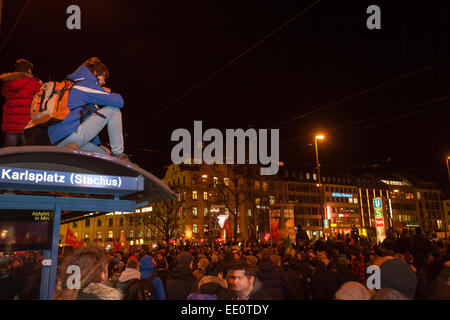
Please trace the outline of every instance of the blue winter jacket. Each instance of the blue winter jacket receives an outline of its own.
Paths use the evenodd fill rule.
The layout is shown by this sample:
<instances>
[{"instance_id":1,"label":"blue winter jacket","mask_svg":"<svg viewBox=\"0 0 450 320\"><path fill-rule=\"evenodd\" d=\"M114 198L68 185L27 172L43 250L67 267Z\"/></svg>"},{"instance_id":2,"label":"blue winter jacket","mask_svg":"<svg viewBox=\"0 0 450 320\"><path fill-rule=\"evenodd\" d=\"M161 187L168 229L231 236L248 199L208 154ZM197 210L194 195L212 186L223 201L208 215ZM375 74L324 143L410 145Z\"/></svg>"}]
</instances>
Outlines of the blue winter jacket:
<instances>
[{"instance_id":1,"label":"blue winter jacket","mask_svg":"<svg viewBox=\"0 0 450 320\"><path fill-rule=\"evenodd\" d=\"M124 101L121 95L116 93L111 93L100 87L97 79L93 73L85 66L81 66L74 72L66 77L75 81L76 81L74 87L70 90L68 98L68 107L71 111L63 121L48 128L48 133L50 141L53 145L65 138L74 132L76 132L80 124L82 106L86 105L92 109L99 109L94 105L122 108L124 104ZM99 145L100 141L97 135L91 142L94 144ZM86 113L85 120L93 113L89 112Z\"/></svg>"},{"instance_id":2,"label":"blue winter jacket","mask_svg":"<svg viewBox=\"0 0 450 320\"><path fill-rule=\"evenodd\" d=\"M141 258L139 266L139 270L141 274L141 279L146 279L150 277L154 271L154 267L153 260L151 256L146 255ZM155 290L155 294L157 299L160 300L165 300L165 293L164 286L162 281L159 277L155 277L152 282Z\"/></svg>"}]
</instances>

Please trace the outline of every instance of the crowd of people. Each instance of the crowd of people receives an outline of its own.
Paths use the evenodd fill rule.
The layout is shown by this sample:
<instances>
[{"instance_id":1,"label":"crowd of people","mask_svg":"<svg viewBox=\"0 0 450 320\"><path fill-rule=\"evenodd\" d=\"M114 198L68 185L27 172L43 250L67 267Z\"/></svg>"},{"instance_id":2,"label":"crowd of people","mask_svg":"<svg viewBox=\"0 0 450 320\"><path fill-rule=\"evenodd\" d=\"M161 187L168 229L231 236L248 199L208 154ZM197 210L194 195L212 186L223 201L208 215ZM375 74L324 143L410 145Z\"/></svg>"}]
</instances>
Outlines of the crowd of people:
<instances>
[{"instance_id":1,"label":"crowd of people","mask_svg":"<svg viewBox=\"0 0 450 320\"><path fill-rule=\"evenodd\" d=\"M152 250L137 247L121 252L106 252L103 248L91 246L78 249L74 254L65 258L62 264L55 299L113 299L136 300L350 300L407 300L450 299L450 246L440 242L431 242L423 236L421 230L417 228L414 235L404 232L397 237L389 229L387 238L380 244L342 239L320 239L314 242L291 247L262 245L252 242L215 246L182 244L156 247ZM68 275L61 271L73 264L81 265L83 279L79 290L69 289L66 284ZM381 275L380 288L368 289L367 280L371 275L367 273L367 268L372 265L379 266Z\"/></svg>"},{"instance_id":2,"label":"crowd of people","mask_svg":"<svg viewBox=\"0 0 450 320\"><path fill-rule=\"evenodd\" d=\"M158 246L152 249L143 246L127 248L122 251L108 251L98 246L88 246L66 251L59 259L58 278L54 299L75 300L226 300L364 300L450 300L450 244L428 240L418 227L414 234L405 231L398 235L388 229L386 238L381 244L371 243L364 239L338 238L320 239L312 243L301 241L298 245L287 246L283 243L273 247L267 243L245 242L238 244L218 244L213 246L184 243ZM42 256L39 252L8 254L0 253L0 300L39 300ZM379 266L380 276L380 288L368 288L368 266ZM81 271L79 289L69 287L71 272L64 272L72 265L78 265Z\"/></svg>"}]
</instances>

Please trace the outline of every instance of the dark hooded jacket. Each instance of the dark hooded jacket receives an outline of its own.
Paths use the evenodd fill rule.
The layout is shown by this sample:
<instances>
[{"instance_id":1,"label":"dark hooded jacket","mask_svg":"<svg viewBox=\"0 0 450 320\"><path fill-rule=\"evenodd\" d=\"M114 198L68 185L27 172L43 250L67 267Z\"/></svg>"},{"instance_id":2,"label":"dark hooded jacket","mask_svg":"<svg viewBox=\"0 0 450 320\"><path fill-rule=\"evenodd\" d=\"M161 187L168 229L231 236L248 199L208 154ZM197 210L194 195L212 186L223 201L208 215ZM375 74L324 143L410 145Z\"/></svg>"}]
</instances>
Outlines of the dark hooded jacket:
<instances>
[{"instance_id":1,"label":"dark hooded jacket","mask_svg":"<svg viewBox=\"0 0 450 320\"><path fill-rule=\"evenodd\" d=\"M310 296L310 288L308 280L308 275L305 271L304 266L301 261L293 261L288 269L286 273L287 285L289 290L289 294L286 298L289 300L308 300Z\"/></svg>"},{"instance_id":2,"label":"dark hooded jacket","mask_svg":"<svg viewBox=\"0 0 450 320\"><path fill-rule=\"evenodd\" d=\"M178 265L174 267L169 276L166 283L166 294L168 300L186 300L189 294L196 291L197 287L198 281L192 273L192 269L187 266L182 265Z\"/></svg>"},{"instance_id":3,"label":"dark hooded jacket","mask_svg":"<svg viewBox=\"0 0 450 320\"><path fill-rule=\"evenodd\" d=\"M286 276L282 268L276 265L273 261L269 260L262 260L259 266L259 270L257 274L257 278L262 282L265 292L274 300L285 300L288 291L287 287L287 283Z\"/></svg>"},{"instance_id":4,"label":"dark hooded jacket","mask_svg":"<svg viewBox=\"0 0 450 320\"><path fill-rule=\"evenodd\" d=\"M316 261L316 268L313 275L311 280L311 284L312 296L313 300L332 300L337 290L339 289L338 282L334 273L328 270L324 263L321 261Z\"/></svg>"}]
</instances>

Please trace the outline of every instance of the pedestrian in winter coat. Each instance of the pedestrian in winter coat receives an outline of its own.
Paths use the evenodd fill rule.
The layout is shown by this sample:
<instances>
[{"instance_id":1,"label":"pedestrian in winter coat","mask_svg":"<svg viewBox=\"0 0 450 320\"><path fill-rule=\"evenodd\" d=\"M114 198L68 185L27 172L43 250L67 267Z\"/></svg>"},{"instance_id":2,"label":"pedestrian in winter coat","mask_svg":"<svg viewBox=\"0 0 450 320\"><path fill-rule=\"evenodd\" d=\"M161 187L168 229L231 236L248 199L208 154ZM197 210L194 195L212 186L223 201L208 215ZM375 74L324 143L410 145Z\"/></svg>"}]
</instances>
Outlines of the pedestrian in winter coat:
<instances>
[{"instance_id":1,"label":"pedestrian in winter coat","mask_svg":"<svg viewBox=\"0 0 450 320\"><path fill-rule=\"evenodd\" d=\"M238 300L269 300L272 298L264 291L262 282L256 277L251 268L245 263L238 263L231 266L228 273L227 277L228 287L233 290L236 295Z\"/></svg>"},{"instance_id":2,"label":"pedestrian in winter coat","mask_svg":"<svg viewBox=\"0 0 450 320\"><path fill-rule=\"evenodd\" d=\"M66 258L62 266L54 299L57 300L121 300L123 295L121 290L106 285L108 272L107 267L108 263L105 250L97 246L83 247L74 251L73 255ZM78 266L80 270L80 278L79 289L74 284L67 280L73 273L67 273L69 266ZM75 286L73 287L68 287L68 283Z\"/></svg>"},{"instance_id":3,"label":"pedestrian in winter coat","mask_svg":"<svg viewBox=\"0 0 450 320\"><path fill-rule=\"evenodd\" d=\"M289 294L286 298L290 300L308 300L310 296L310 288L307 274L305 273L304 268L302 261L296 259L290 263L290 266L286 274L287 281L287 285L289 290Z\"/></svg>"},{"instance_id":4,"label":"pedestrian in winter coat","mask_svg":"<svg viewBox=\"0 0 450 320\"><path fill-rule=\"evenodd\" d=\"M136 259L130 258L127 262L126 269L122 273L119 278L119 282L117 286L118 289L122 290L124 296L123 300L144 300L143 294L143 290L142 286L140 282L141 276L140 272L138 270L138 263Z\"/></svg>"},{"instance_id":5,"label":"pedestrian in winter coat","mask_svg":"<svg viewBox=\"0 0 450 320\"><path fill-rule=\"evenodd\" d=\"M259 265L259 270L256 276L262 282L265 292L271 297L276 300L285 300L287 292L288 293L286 276L283 269L279 266L274 263L271 259L271 250L267 248L263 250L261 257L261 261Z\"/></svg>"},{"instance_id":6,"label":"pedestrian in winter coat","mask_svg":"<svg viewBox=\"0 0 450 320\"><path fill-rule=\"evenodd\" d=\"M32 74L33 64L25 59L20 59L15 62L15 72L0 74L0 81L4 82L2 89L2 94L6 101L3 106L2 131L5 134L4 147L18 146L27 144L24 134L24 128L30 120L30 105L35 94L39 91L42 84L40 80L35 78Z\"/></svg>"},{"instance_id":7,"label":"pedestrian in winter coat","mask_svg":"<svg viewBox=\"0 0 450 320\"><path fill-rule=\"evenodd\" d=\"M418 227L415 230L416 233L413 238L411 250L414 256L414 258L417 264L421 265L425 264L428 257L429 250L430 246L428 241L423 234L421 229L422 228Z\"/></svg>"},{"instance_id":8,"label":"pedestrian in winter coat","mask_svg":"<svg viewBox=\"0 0 450 320\"><path fill-rule=\"evenodd\" d=\"M171 271L166 283L166 290L168 300L186 300L189 294L193 292L197 289L198 281L192 273L193 260L193 256L188 252L182 252L177 255L176 260L176 265Z\"/></svg>"},{"instance_id":9,"label":"pedestrian in winter coat","mask_svg":"<svg viewBox=\"0 0 450 320\"><path fill-rule=\"evenodd\" d=\"M411 240L409 236L408 231L406 228L404 228L401 235L396 241L394 247L394 251L397 253L405 254L405 253L410 251L411 247Z\"/></svg>"},{"instance_id":10,"label":"pedestrian in winter coat","mask_svg":"<svg viewBox=\"0 0 450 320\"><path fill-rule=\"evenodd\" d=\"M316 268L313 274L311 281L311 286L312 296L313 300L331 300L334 296L339 287L338 279L337 281L335 274L327 269L325 262L318 260L314 260Z\"/></svg>"},{"instance_id":11,"label":"pedestrian in winter coat","mask_svg":"<svg viewBox=\"0 0 450 320\"><path fill-rule=\"evenodd\" d=\"M152 256L144 255L140 261L139 268L141 275L142 282L145 288L147 288L148 292L152 293L151 286L153 286L153 290L156 298L156 300L166 300L166 294L162 280L158 277L156 273L154 273L154 264Z\"/></svg>"}]
</instances>

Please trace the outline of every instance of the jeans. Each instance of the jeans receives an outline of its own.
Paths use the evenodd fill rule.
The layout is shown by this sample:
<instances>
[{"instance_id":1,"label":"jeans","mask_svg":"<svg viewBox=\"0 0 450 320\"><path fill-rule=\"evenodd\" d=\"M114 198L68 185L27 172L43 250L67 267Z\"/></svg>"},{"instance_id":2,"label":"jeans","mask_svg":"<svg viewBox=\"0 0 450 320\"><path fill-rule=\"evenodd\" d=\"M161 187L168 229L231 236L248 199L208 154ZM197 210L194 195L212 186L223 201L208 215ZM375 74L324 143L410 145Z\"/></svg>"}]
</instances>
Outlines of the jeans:
<instances>
[{"instance_id":1,"label":"jeans","mask_svg":"<svg viewBox=\"0 0 450 320\"><path fill-rule=\"evenodd\" d=\"M122 123L121 110L114 107L104 107L97 111L106 117L106 119L94 113L82 123L81 123L76 132L75 131L58 144L58 146L64 146L69 143L73 142L77 143L80 149L90 151L106 154L106 151L90 142L95 138L104 127L106 124L107 126L112 155L113 154L117 155L123 153L124 149L124 142L122 128Z\"/></svg>"},{"instance_id":2,"label":"jeans","mask_svg":"<svg viewBox=\"0 0 450 320\"><path fill-rule=\"evenodd\" d=\"M4 142L4 147L22 146L26 145L26 141L25 137L23 133L5 133Z\"/></svg>"}]
</instances>

